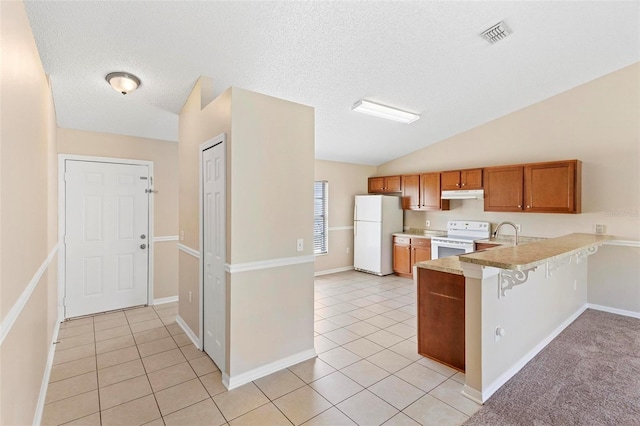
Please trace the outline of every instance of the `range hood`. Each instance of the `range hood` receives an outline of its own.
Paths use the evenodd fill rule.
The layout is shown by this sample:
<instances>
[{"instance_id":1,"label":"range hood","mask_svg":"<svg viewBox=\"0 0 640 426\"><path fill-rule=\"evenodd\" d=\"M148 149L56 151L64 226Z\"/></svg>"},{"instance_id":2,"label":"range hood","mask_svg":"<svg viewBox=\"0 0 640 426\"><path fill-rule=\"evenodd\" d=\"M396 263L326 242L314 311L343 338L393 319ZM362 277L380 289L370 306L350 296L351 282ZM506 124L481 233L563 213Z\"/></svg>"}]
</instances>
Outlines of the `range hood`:
<instances>
[{"instance_id":1,"label":"range hood","mask_svg":"<svg viewBox=\"0 0 640 426\"><path fill-rule=\"evenodd\" d=\"M442 199L477 199L479 200L484 199L484 191L481 189L477 190L454 190L442 191L441 196Z\"/></svg>"}]
</instances>

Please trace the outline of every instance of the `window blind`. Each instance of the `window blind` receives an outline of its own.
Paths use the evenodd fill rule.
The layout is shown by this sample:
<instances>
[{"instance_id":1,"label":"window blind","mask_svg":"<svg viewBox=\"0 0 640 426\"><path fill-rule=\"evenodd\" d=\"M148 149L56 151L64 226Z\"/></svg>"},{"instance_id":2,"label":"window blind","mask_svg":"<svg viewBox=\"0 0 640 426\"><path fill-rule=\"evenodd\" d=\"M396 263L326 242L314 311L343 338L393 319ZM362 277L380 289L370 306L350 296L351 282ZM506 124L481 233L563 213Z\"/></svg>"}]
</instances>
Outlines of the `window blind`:
<instances>
[{"instance_id":1,"label":"window blind","mask_svg":"<svg viewBox=\"0 0 640 426\"><path fill-rule=\"evenodd\" d=\"M328 252L328 181L314 181L314 188L314 254L324 254Z\"/></svg>"}]
</instances>

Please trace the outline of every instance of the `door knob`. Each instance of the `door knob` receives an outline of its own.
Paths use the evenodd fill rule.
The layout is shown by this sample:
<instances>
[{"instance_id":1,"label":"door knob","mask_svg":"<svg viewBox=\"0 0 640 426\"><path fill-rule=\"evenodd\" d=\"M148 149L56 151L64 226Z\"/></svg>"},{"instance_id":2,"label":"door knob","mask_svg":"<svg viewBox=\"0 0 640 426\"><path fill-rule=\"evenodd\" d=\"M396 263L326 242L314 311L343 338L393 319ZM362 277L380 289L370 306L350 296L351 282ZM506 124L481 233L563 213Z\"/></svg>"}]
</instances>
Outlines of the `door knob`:
<instances>
[{"instance_id":1,"label":"door knob","mask_svg":"<svg viewBox=\"0 0 640 426\"><path fill-rule=\"evenodd\" d=\"M142 249L146 249L147 245L146 247L146 244L141 244L140 247Z\"/></svg>"},{"instance_id":2,"label":"door knob","mask_svg":"<svg viewBox=\"0 0 640 426\"><path fill-rule=\"evenodd\" d=\"M140 237L141 239L145 239L146 237L145 233L144 235L143 233Z\"/></svg>"}]
</instances>

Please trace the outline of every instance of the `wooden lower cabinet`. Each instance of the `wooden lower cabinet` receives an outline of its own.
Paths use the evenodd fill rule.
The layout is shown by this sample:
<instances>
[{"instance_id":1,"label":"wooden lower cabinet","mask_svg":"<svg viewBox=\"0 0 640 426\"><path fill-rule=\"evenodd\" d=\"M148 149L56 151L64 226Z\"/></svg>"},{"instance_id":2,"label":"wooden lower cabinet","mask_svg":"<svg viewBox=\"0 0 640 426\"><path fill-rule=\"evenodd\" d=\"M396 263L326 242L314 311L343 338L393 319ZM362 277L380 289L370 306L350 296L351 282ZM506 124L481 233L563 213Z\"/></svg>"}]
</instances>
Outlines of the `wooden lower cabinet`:
<instances>
[{"instance_id":1,"label":"wooden lower cabinet","mask_svg":"<svg viewBox=\"0 0 640 426\"><path fill-rule=\"evenodd\" d=\"M429 238L413 237L404 237L394 236L393 243L393 269L396 274L403 277L412 278L413 269L414 263L431 260L431 241Z\"/></svg>"},{"instance_id":2,"label":"wooden lower cabinet","mask_svg":"<svg viewBox=\"0 0 640 426\"><path fill-rule=\"evenodd\" d=\"M422 355L450 366L463 372L465 371L465 281L464 276L426 269L418 268L417 311L417 323L418 353Z\"/></svg>"},{"instance_id":3,"label":"wooden lower cabinet","mask_svg":"<svg viewBox=\"0 0 640 426\"><path fill-rule=\"evenodd\" d=\"M412 274L411 251L410 238L406 237L394 237L393 254L393 269L396 274L406 276Z\"/></svg>"},{"instance_id":4,"label":"wooden lower cabinet","mask_svg":"<svg viewBox=\"0 0 640 426\"><path fill-rule=\"evenodd\" d=\"M475 246L475 250L478 251L496 247L497 247L501 244L485 243L476 243Z\"/></svg>"}]
</instances>

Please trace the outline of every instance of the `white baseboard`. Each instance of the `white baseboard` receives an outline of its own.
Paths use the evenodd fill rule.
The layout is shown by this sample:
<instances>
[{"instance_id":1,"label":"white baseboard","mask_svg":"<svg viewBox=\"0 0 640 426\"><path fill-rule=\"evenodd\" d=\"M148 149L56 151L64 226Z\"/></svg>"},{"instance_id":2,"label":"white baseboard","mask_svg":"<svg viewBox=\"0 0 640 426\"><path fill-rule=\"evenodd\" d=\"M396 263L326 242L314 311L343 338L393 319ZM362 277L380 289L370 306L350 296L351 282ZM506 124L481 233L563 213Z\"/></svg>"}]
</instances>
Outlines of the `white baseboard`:
<instances>
[{"instance_id":1,"label":"white baseboard","mask_svg":"<svg viewBox=\"0 0 640 426\"><path fill-rule=\"evenodd\" d=\"M195 334L181 317L182 316L178 315L176 317L176 323L182 328L186 335L190 338L193 343L198 349L202 349L199 337Z\"/></svg>"},{"instance_id":2,"label":"white baseboard","mask_svg":"<svg viewBox=\"0 0 640 426\"><path fill-rule=\"evenodd\" d=\"M353 270L354 270L354 266L352 265L350 266L332 269L328 270L318 271L314 273L314 276L319 276L348 271Z\"/></svg>"},{"instance_id":3,"label":"white baseboard","mask_svg":"<svg viewBox=\"0 0 640 426\"><path fill-rule=\"evenodd\" d=\"M614 308L609 307L601 305L593 304L587 304L588 308L596 310L629 317L640 319L640 312L626 310Z\"/></svg>"},{"instance_id":4,"label":"white baseboard","mask_svg":"<svg viewBox=\"0 0 640 426\"><path fill-rule=\"evenodd\" d=\"M223 373L222 384L229 390L236 388L250 382L266 376L277 371L284 369L317 356L315 349L309 349L284 358L271 363L232 377L230 377Z\"/></svg>"},{"instance_id":5,"label":"white baseboard","mask_svg":"<svg viewBox=\"0 0 640 426\"><path fill-rule=\"evenodd\" d=\"M35 414L33 424L35 426L39 426L41 423L45 403L48 386L56 348L54 343L57 341L61 322L63 321L63 318L58 318L53 333L44 373L43 377Z\"/></svg>"},{"instance_id":6,"label":"white baseboard","mask_svg":"<svg viewBox=\"0 0 640 426\"><path fill-rule=\"evenodd\" d=\"M543 349L586 310L588 306L585 304L555 329L544 339L527 353L508 370L501 375L492 383L479 393L480 401L475 402L485 403L495 392L517 373ZM478 396L475 389L469 388L465 385L464 392L467 397L476 400L473 396ZM470 392L473 390L476 392Z\"/></svg>"},{"instance_id":7,"label":"white baseboard","mask_svg":"<svg viewBox=\"0 0 640 426\"><path fill-rule=\"evenodd\" d=\"M482 397L482 393L470 387L465 384L461 393L466 397L471 400L477 403L482 405L483 404Z\"/></svg>"},{"instance_id":8,"label":"white baseboard","mask_svg":"<svg viewBox=\"0 0 640 426\"><path fill-rule=\"evenodd\" d=\"M177 295L176 296L166 297L164 298L154 299L153 302L154 305L158 305L170 303L174 302L178 302L179 299Z\"/></svg>"}]
</instances>

